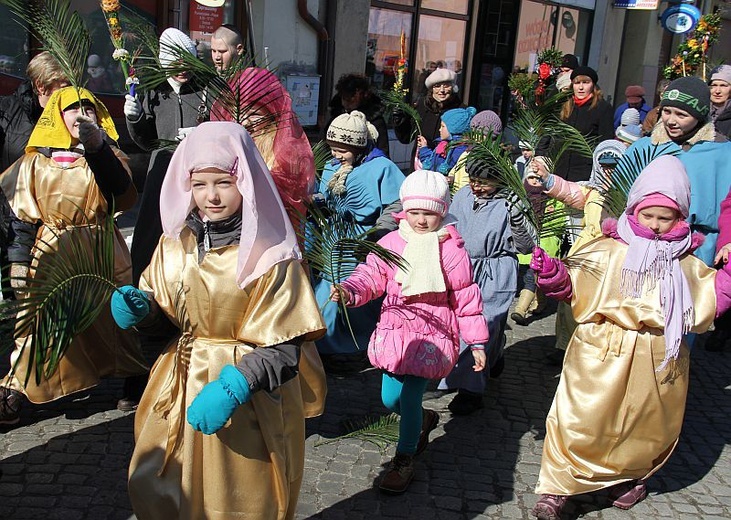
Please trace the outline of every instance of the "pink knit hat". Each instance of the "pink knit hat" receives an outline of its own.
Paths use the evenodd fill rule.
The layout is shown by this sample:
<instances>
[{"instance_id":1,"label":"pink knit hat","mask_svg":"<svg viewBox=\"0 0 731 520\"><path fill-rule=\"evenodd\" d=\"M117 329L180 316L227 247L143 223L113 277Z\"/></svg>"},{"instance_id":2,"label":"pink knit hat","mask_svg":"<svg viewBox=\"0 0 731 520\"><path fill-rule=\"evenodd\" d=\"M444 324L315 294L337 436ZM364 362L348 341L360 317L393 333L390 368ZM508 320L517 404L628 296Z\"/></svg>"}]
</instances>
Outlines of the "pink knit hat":
<instances>
[{"instance_id":1,"label":"pink knit hat","mask_svg":"<svg viewBox=\"0 0 731 520\"><path fill-rule=\"evenodd\" d=\"M654 207L656 206L669 208L674 210L680 214L681 212L679 205L669 197L660 193L654 193L647 196L640 201L635 208L633 213L636 218L640 211L648 207Z\"/></svg>"}]
</instances>

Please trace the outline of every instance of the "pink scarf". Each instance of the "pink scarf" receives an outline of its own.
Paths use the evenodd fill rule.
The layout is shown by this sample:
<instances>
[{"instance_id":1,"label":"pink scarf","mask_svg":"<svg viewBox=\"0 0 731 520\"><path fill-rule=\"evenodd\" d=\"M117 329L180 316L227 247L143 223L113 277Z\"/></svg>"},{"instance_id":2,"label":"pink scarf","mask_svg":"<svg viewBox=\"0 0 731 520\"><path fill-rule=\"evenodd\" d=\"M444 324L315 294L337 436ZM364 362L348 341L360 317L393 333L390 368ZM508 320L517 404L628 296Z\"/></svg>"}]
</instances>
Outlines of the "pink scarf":
<instances>
[{"instance_id":1,"label":"pink scarf","mask_svg":"<svg viewBox=\"0 0 731 520\"><path fill-rule=\"evenodd\" d=\"M641 298L644 292L652 291L659 280L660 284L660 299L665 320L665 328L664 332L666 347L664 359L656 371L661 372L672 358L677 360L683 335L688 333L693 325L695 316L693 302L687 281L680 265L679 258L691 249L692 241L690 227L685 221L681 221L670 232L657 236L653 231L639 223L634 215L623 213L617 221L617 232L621 239L628 244L628 250L622 267L620 292L624 297Z\"/></svg>"}]
</instances>

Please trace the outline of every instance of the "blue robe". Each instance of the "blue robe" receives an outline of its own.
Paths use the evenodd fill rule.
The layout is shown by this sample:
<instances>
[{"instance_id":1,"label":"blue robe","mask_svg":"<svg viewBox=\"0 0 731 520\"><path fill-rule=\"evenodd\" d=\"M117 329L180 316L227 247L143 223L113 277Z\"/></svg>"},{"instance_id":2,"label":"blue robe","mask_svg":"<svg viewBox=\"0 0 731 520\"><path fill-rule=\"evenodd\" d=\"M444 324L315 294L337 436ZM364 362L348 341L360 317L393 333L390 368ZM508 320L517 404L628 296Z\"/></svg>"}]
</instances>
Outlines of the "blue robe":
<instances>
[{"instance_id":1,"label":"blue robe","mask_svg":"<svg viewBox=\"0 0 731 520\"><path fill-rule=\"evenodd\" d=\"M685 166L690 181L691 195L689 216L687 220L693 231L699 231L706 235L704 243L693 253L711 267L716 250L716 243L718 235L718 221L721 203L731 189L731 142L722 142L702 141L694 144L686 152L676 143L670 141L657 146L663 154L679 152L677 156ZM641 154L646 153L654 147L649 136L634 143L624 155L632 157L635 150Z\"/></svg>"},{"instance_id":2,"label":"blue robe","mask_svg":"<svg viewBox=\"0 0 731 520\"><path fill-rule=\"evenodd\" d=\"M367 231L373 227L384 208L399 198L399 188L406 177L394 163L381 154L375 153L349 173L345 183L346 191L342 196L333 195L326 185L340 166L329 164L324 170L318 188L328 202L333 202L339 215L353 221L361 231ZM348 318L357 342L355 343L339 305L328 301L330 294L330 282L315 277L313 284L317 301L321 309L328 333L316 342L319 352L323 354L336 354L353 353L366 349L371 335L374 330L380 313L381 299L375 300L361 307L348 309Z\"/></svg>"},{"instance_id":3,"label":"blue robe","mask_svg":"<svg viewBox=\"0 0 731 520\"><path fill-rule=\"evenodd\" d=\"M473 370L474 360L470 350L463 341L460 346L460 356L457 364L450 374L440 382L439 389L461 389L480 394L484 392L489 374L489 369L502 357L506 339L504 333L508 311L517 290L518 270L518 259L510 224L510 214L506 200L502 198L491 198L473 210L475 198L470 187L466 186L459 190L455 195L449 212L457 219L457 229L464 239L466 250L471 260L473 271L473 279L480 288L483 302L483 313L488 325L490 339L486 347L487 363L486 369L478 373Z\"/></svg>"}]
</instances>

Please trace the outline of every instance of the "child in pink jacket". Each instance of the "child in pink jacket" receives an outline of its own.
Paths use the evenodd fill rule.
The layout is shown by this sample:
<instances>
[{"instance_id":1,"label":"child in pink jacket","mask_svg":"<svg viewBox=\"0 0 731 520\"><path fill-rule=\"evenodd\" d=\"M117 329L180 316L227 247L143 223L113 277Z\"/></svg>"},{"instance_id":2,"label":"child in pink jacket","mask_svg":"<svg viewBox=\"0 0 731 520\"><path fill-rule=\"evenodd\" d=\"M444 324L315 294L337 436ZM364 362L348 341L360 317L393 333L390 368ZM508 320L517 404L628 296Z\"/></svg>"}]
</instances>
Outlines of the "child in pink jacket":
<instances>
[{"instance_id":1,"label":"child in pink jacket","mask_svg":"<svg viewBox=\"0 0 731 520\"><path fill-rule=\"evenodd\" d=\"M396 454L379 486L381 490L393 493L405 492L414 475L413 458L427 446L429 433L437 426L439 418L437 412L421 409L422 397L429 379L439 379L449 374L458 359L461 337L473 350L475 372L485 368L484 344L488 341L488 328L482 313L482 300L479 288L473 281L471 264L461 238L453 225L453 218L447 215L450 202L449 188L445 177L434 171L417 170L406 178L399 191L404 212L395 215L399 220L399 229L388 234L377 243L399 255L408 263L405 270L386 263L372 254L341 285L331 287L333 301L343 300L348 306L357 307L385 294L379 321L368 347L369 359L374 366L383 370L382 399L385 406L401 416L399 438Z\"/></svg>"}]
</instances>

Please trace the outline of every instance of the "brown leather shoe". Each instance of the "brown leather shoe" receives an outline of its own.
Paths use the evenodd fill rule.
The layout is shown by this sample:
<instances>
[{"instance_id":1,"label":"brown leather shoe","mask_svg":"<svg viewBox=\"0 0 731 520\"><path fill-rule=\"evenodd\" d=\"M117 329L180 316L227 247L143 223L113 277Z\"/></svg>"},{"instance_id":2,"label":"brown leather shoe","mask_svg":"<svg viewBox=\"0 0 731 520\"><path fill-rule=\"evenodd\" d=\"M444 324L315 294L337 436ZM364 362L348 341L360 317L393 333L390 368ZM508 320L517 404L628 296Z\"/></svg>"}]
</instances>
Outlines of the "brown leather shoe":
<instances>
[{"instance_id":1,"label":"brown leather shoe","mask_svg":"<svg viewBox=\"0 0 731 520\"><path fill-rule=\"evenodd\" d=\"M562 510L568 500L568 496L543 494L541 496L531 512L538 520L560 520Z\"/></svg>"},{"instance_id":2,"label":"brown leather shoe","mask_svg":"<svg viewBox=\"0 0 731 520\"><path fill-rule=\"evenodd\" d=\"M405 492L414 476L413 455L397 453L389 465L388 469L379 486L380 490L388 493L399 494Z\"/></svg>"}]
</instances>

